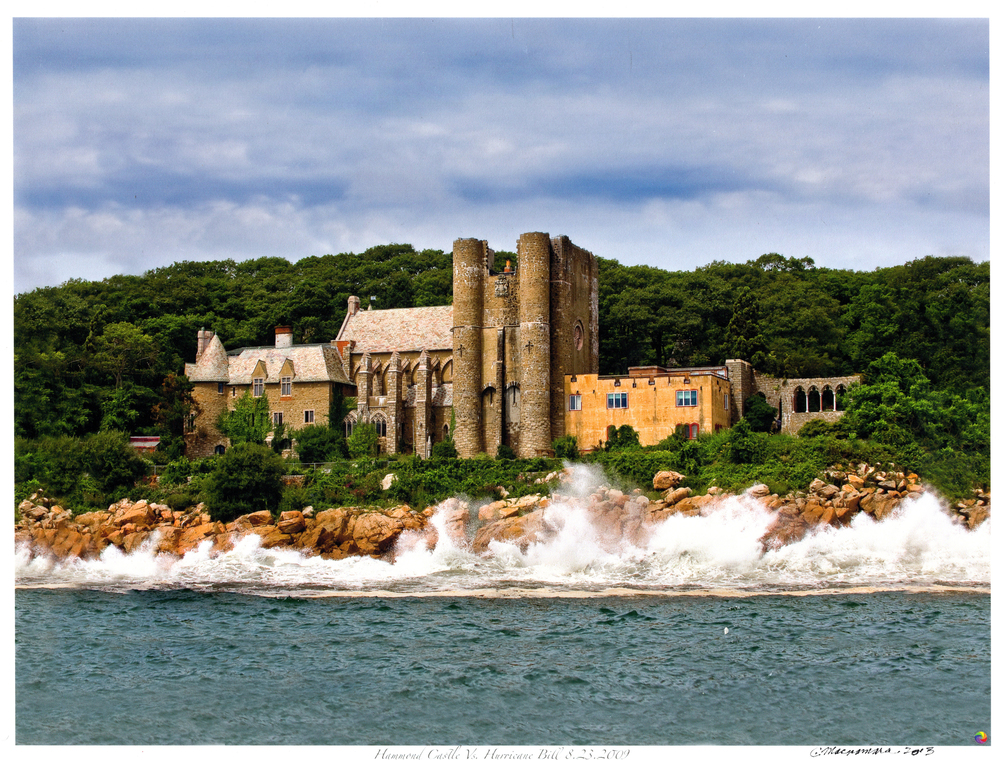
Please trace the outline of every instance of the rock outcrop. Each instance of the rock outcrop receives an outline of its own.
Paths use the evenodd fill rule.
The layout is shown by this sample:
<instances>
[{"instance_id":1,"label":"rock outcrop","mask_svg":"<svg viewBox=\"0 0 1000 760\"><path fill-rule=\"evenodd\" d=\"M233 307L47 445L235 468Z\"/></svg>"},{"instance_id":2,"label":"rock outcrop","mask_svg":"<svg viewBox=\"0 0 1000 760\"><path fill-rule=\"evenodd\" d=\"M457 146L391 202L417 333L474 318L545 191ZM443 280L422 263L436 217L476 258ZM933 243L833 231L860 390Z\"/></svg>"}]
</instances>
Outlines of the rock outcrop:
<instances>
[{"instance_id":1,"label":"rock outcrop","mask_svg":"<svg viewBox=\"0 0 1000 760\"><path fill-rule=\"evenodd\" d=\"M203 505L176 512L161 504L123 500L102 511L74 515L38 492L20 504L14 542L28 545L35 554L50 554L59 559L94 557L111 544L128 553L155 544L156 551L180 556L210 541L210 551L228 551L243 535L257 534L263 548L285 547L333 559L364 555L391 560L398 545L413 546L420 540L433 549L439 540L437 528L429 522L435 511L445 515L441 523L453 544L481 554L489 553L492 541L510 543L522 549L551 535L558 528L559 514L548 510L569 503L583 508L599 542L612 552L624 542L643 547L653 527L674 516L708 514L731 496L714 487L701 496L681 484L685 477L675 472L660 472L654 479L660 498L652 500L637 489L628 493L604 485L582 502L557 493L494 501L475 509L454 497L419 513L406 505L380 510L365 510L357 507L283 512L275 519L269 511L253 512L228 523L213 521ZM848 526L859 513L880 521L891 516L906 499L925 491L917 474L863 464L848 470L828 470L805 490L782 496L772 494L764 483L752 486L744 492L776 517L760 541L766 551L800 540L810 531ZM990 516L990 493L979 491L951 507L953 519L973 530ZM565 482L571 476L566 470L548 481Z\"/></svg>"},{"instance_id":2,"label":"rock outcrop","mask_svg":"<svg viewBox=\"0 0 1000 760\"><path fill-rule=\"evenodd\" d=\"M228 551L241 538L251 533L260 536L262 548L286 547L334 559L355 555L387 557L392 545L404 530L425 531L431 511L417 512L404 505L385 511L373 512L355 508L330 509L313 514L312 509L282 512L276 521L267 510L244 515L229 523L213 521L202 504L182 512L174 512L164 505L123 500L111 505L106 511L90 512L75 516L41 494L34 494L19 505L20 520L15 527L15 543L28 545L34 554L50 554L59 559L95 557L110 544L128 554L154 541L157 552L181 556L209 540L211 551Z\"/></svg>"}]
</instances>

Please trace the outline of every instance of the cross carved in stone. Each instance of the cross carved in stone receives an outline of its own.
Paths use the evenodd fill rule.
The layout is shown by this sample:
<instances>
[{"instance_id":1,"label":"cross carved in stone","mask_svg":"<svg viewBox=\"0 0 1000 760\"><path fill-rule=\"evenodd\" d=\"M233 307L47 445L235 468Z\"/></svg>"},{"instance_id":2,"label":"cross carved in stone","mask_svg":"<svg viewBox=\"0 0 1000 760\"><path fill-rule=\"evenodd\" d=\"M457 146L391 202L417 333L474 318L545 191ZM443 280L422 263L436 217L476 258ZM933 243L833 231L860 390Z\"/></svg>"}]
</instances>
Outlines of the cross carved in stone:
<instances>
[{"instance_id":1,"label":"cross carved in stone","mask_svg":"<svg viewBox=\"0 0 1000 760\"><path fill-rule=\"evenodd\" d=\"M464 346L460 344L460 345L456 350L456 351L460 357L463 355L464 350Z\"/></svg>"},{"instance_id":2,"label":"cross carved in stone","mask_svg":"<svg viewBox=\"0 0 1000 760\"><path fill-rule=\"evenodd\" d=\"M530 340L525 344L525 347L530 354L530 352L533 344L532 344Z\"/></svg>"}]
</instances>

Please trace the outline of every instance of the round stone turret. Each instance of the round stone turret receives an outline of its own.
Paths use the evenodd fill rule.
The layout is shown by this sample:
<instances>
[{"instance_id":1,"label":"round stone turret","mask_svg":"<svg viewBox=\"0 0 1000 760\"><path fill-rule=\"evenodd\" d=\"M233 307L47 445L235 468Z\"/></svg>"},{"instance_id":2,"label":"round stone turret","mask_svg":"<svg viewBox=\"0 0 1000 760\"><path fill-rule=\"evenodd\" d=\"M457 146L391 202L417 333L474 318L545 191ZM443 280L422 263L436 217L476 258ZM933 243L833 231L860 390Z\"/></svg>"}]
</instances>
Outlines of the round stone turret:
<instances>
[{"instance_id":1,"label":"round stone turret","mask_svg":"<svg viewBox=\"0 0 1000 760\"><path fill-rule=\"evenodd\" d=\"M483 450L480 395L482 391L482 345L484 284L487 276L488 248L486 242L475 239L458 239L453 244L453 408L455 415L454 443L460 456L469 457Z\"/></svg>"},{"instance_id":2,"label":"round stone turret","mask_svg":"<svg viewBox=\"0 0 1000 760\"><path fill-rule=\"evenodd\" d=\"M549 449L551 445L550 402L550 260L550 239L547 233L534 232L521 235L518 242L519 317L520 327L519 334L521 365L521 396L519 456L534 456Z\"/></svg>"}]
</instances>

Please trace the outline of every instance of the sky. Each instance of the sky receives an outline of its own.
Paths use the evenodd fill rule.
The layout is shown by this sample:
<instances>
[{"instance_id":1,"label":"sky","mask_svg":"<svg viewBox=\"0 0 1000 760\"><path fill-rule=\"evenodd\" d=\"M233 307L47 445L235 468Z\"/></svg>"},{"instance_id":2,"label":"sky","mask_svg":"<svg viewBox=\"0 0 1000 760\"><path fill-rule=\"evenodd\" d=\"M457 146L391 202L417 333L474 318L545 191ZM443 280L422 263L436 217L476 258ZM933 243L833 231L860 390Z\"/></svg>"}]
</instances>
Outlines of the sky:
<instances>
[{"instance_id":1,"label":"sky","mask_svg":"<svg viewBox=\"0 0 1000 760\"><path fill-rule=\"evenodd\" d=\"M745 262L770 252L814 259L817 265L866 271L931 255L989 259L989 65L987 20L824 19L15 19L13 23L13 216L14 292L119 274L138 274L179 261L309 256L362 251L375 244L398 243L449 251L455 238L485 238L495 250L513 250L521 232L544 231L623 264L687 270L718 260Z\"/></svg>"}]
</instances>

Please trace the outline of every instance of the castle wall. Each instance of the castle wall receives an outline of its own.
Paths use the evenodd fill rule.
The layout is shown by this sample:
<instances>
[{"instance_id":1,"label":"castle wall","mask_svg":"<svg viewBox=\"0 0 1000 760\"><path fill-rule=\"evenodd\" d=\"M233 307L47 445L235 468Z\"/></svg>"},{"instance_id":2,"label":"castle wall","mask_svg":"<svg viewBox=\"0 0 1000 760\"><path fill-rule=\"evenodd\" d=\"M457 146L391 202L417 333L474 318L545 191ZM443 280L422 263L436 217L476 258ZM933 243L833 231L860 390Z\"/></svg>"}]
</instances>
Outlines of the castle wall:
<instances>
[{"instance_id":1,"label":"castle wall","mask_svg":"<svg viewBox=\"0 0 1000 760\"><path fill-rule=\"evenodd\" d=\"M220 414L229 408L230 388L223 382L222 387L223 393L218 392L219 382L193 382L192 397L199 409L196 422L196 430L184 434L187 446L186 455L191 458L213 455L216 445L228 446L228 439L221 435L215 425Z\"/></svg>"},{"instance_id":2,"label":"castle wall","mask_svg":"<svg viewBox=\"0 0 1000 760\"><path fill-rule=\"evenodd\" d=\"M726 362L734 387L733 424L742 417L745 403L752 395L759 394L764 396L768 403L778 411L777 421L781 432L794 435L811 419L820 419L833 423L843 415L843 392L850 386L860 382L859 375L810 378L778 378L754 371L751 365L742 360L731 360ZM736 382L740 385L741 398L737 399Z\"/></svg>"},{"instance_id":3,"label":"castle wall","mask_svg":"<svg viewBox=\"0 0 1000 760\"><path fill-rule=\"evenodd\" d=\"M597 264L594 255L573 245L567 237L551 238L543 232L521 234L517 244L518 262L516 271L492 272L492 252L483 240L457 239L454 248L454 391L456 419L455 443L461 457L484 451L493 455L501 444L509 446L521 457L549 453L552 439L564 433L564 415L562 393L564 374L597 372L598 358L597 310Z\"/></svg>"},{"instance_id":4,"label":"castle wall","mask_svg":"<svg viewBox=\"0 0 1000 760\"><path fill-rule=\"evenodd\" d=\"M334 384L319 382L292 382L291 395L281 397L279 380L264 382L264 391L273 421L275 413L280 413L286 429L297 429L318 423L327 424L332 401L332 393L338 392ZM188 457L201 457L213 455L217 446L229 447L230 441L217 430L216 422L222 411L233 409L240 397L250 389L250 385L233 385L223 384L224 393L218 393L218 383L194 383L192 396L199 406L198 429L186 435ZM313 422L306 422L306 411L312 412Z\"/></svg>"},{"instance_id":5,"label":"castle wall","mask_svg":"<svg viewBox=\"0 0 1000 760\"><path fill-rule=\"evenodd\" d=\"M607 427L628 425L637 431L641 445L653 445L673 434L678 425L698 425L697 435L703 435L728 426L729 411L725 408L729 390L729 381L712 374L652 375L617 377L588 374L564 377L566 434L575 436L580 450L594 450L607 440ZM697 391L697 404L693 406L678 405L677 391ZM625 394L626 408L609 407L609 394ZM571 396L579 396L579 410L570 410Z\"/></svg>"}]
</instances>

